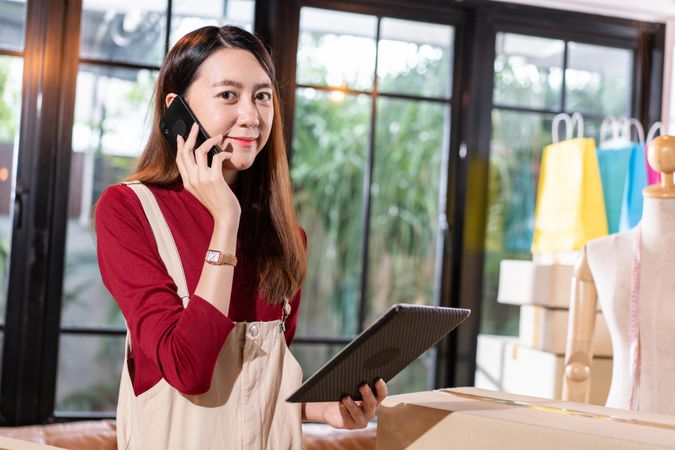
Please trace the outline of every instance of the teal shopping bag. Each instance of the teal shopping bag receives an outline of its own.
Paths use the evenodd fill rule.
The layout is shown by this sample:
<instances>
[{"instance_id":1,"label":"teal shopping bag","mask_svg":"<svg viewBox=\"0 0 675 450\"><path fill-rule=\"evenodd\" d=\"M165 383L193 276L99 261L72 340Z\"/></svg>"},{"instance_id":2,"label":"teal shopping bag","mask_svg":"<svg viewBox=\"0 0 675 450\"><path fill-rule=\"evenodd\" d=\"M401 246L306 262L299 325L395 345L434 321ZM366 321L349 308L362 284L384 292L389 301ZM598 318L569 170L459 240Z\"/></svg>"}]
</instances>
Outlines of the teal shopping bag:
<instances>
[{"instance_id":1,"label":"teal shopping bag","mask_svg":"<svg viewBox=\"0 0 675 450\"><path fill-rule=\"evenodd\" d=\"M643 208L643 198L642 191L647 185L647 165L645 157L645 145L634 143L631 148L622 206L619 231L624 231L635 227L641 220Z\"/></svg>"},{"instance_id":2,"label":"teal shopping bag","mask_svg":"<svg viewBox=\"0 0 675 450\"><path fill-rule=\"evenodd\" d=\"M609 235L619 231L626 190L626 185L629 166L633 149L633 145L629 144L626 146L607 148L601 148L597 150L597 155L607 219L608 229Z\"/></svg>"}]
</instances>

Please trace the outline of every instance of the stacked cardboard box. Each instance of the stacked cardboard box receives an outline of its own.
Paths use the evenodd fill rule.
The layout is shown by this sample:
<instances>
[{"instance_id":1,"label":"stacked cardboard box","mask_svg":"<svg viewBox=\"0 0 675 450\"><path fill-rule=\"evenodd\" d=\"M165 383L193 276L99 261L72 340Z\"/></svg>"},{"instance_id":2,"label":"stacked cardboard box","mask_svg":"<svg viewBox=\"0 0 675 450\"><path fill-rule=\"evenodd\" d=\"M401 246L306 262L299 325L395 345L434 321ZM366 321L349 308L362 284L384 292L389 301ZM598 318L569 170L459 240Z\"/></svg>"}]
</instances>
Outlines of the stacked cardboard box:
<instances>
[{"instance_id":1,"label":"stacked cardboard box","mask_svg":"<svg viewBox=\"0 0 675 450\"><path fill-rule=\"evenodd\" d=\"M564 366L564 358L567 334L572 271L572 265L542 264L537 262L503 260L501 264L498 297L498 302L520 306L519 334L517 338L502 336L480 335L478 341L476 377L475 386L490 389L496 389L511 393L555 399L560 399ZM594 358L591 374L591 403L604 405L611 382L612 358L611 340L602 312L598 310L593 346Z\"/></svg>"},{"instance_id":2,"label":"stacked cardboard box","mask_svg":"<svg viewBox=\"0 0 675 450\"><path fill-rule=\"evenodd\" d=\"M555 449L596 450L675 449L675 417L615 409L598 406L516 395L471 388L456 388L389 396L378 409L376 450L421 449L472 449L528 450Z\"/></svg>"},{"instance_id":3,"label":"stacked cardboard box","mask_svg":"<svg viewBox=\"0 0 675 450\"><path fill-rule=\"evenodd\" d=\"M479 335L478 339L477 360L475 379L475 387L496 390L509 393L552 399L560 399L562 390L562 379L564 371L564 357L553 353L531 348L520 344L517 337L486 335ZM598 405L604 405L608 394L611 381L612 365L612 358L594 358L591 370L592 378L590 397L590 403Z\"/></svg>"}]
</instances>

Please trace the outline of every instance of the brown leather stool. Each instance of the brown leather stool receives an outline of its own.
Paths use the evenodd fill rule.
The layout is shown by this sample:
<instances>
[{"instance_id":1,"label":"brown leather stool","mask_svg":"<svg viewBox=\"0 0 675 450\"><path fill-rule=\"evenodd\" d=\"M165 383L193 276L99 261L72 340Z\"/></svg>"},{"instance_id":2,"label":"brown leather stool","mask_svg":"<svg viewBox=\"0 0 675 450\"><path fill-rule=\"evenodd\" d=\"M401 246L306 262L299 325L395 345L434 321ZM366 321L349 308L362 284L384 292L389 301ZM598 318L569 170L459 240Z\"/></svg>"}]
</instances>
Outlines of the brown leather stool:
<instances>
[{"instance_id":1,"label":"brown leather stool","mask_svg":"<svg viewBox=\"0 0 675 450\"><path fill-rule=\"evenodd\" d=\"M16 439L50 445L71 450L116 450L116 429L114 420L97 420L16 427L0 427L0 435ZM309 424L303 426L303 445L306 450L371 450L375 449L376 428L374 424L363 430L335 430L327 426Z\"/></svg>"}]
</instances>

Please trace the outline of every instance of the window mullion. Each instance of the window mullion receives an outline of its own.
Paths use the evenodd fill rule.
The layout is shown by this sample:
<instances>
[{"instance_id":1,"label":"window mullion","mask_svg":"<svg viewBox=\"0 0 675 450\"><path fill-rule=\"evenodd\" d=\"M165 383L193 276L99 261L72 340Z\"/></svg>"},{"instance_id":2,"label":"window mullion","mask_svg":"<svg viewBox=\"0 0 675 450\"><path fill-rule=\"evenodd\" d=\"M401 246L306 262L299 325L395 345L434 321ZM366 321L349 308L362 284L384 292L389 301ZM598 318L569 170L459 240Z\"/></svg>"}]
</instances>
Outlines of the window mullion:
<instances>
[{"instance_id":1,"label":"window mullion","mask_svg":"<svg viewBox=\"0 0 675 450\"><path fill-rule=\"evenodd\" d=\"M561 96L560 111L563 112L566 110L566 77L568 64L569 48L569 41L565 41L564 44L563 62L562 75Z\"/></svg>"},{"instance_id":2,"label":"window mullion","mask_svg":"<svg viewBox=\"0 0 675 450\"><path fill-rule=\"evenodd\" d=\"M378 78L377 74L381 20L378 16L375 40L375 56L373 78L373 90L371 100L370 132L366 165L364 173L364 179L362 196L363 212L361 252L361 268L360 291L357 330L359 334L364 328L366 313L366 307L368 287L368 271L369 263L368 259L369 251L371 198L372 179L373 173L374 156L376 141L377 108L378 88Z\"/></svg>"},{"instance_id":3,"label":"window mullion","mask_svg":"<svg viewBox=\"0 0 675 450\"><path fill-rule=\"evenodd\" d=\"M167 0L166 28L164 47L164 56L166 57L170 49L171 33L172 15L173 4L173 0Z\"/></svg>"}]
</instances>

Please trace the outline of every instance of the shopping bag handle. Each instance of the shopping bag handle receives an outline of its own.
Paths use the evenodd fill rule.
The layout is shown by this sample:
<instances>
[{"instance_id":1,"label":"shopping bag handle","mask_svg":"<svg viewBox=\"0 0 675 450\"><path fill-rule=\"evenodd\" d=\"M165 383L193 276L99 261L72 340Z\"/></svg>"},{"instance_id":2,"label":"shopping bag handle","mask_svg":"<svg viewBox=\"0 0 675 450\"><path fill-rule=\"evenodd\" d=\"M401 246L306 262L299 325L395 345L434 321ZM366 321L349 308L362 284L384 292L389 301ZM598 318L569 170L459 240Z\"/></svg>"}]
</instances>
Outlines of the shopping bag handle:
<instances>
[{"instance_id":1,"label":"shopping bag handle","mask_svg":"<svg viewBox=\"0 0 675 450\"><path fill-rule=\"evenodd\" d=\"M642 125L638 120L634 118L624 119L622 124L622 128L623 138L631 143L631 125L637 130L638 141L641 145L645 145L645 140L644 129Z\"/></svg>"},{"instance_id":2,"label":"shopping bag handle","mask_svg":"<svg viewBox=\"0 0 675 450\"><path fill-rule=\"evenodd\" d=\"M565 126L565 139L572 139L575 126L577 131L577 138L582 138L584 135L584 122L583 117L579 112L574 112L571 117L565 113L561 113L554 116L552 123L552 140L554 144L560 142L559 135L559 130L560 122L564 122Z\"/></svg>"},{"instance_id":3,"label":"shopping bag handle","mask_svg":"<svg viewBox=\"0 0 675 450\"><path fill-rule=\"evenodd\" d=\"M604 147L607 142L611 142L618 141L621 137L620 133L621 129L619 122L615 117L610 115L605 118L601 123L600 136L600 148ZM611 139L606 139L607 131L611 125L611 129L612 135Z\"/></svg>"},{"instance_id":4,"label":"shopping bag handle","mask_svg":"<svg viewBox=\"0 0 675 450\"><path fill-rule=\"evenodd\" d=\"M646 145L649 145L656 136L657 131L661 136L663 133L663 129L662 124L660 121L656 121L650 128L647 135L646 142L645 140Z\"/></svg>"},{"instance_id":5,"label":"shopping bag handle","mask_svg":"<svg viewBox=\"0 0 675 450\"><path fill-rule=\"evenodd\" d=\"M634 118L630 118L622 117L618 119L613 116L607 116L602 122L600 132L600 148L606 148L619 146L629 144L632 142L631 137L631 128L634 127L637 132L637 137L640 144L644 145L645 141L644 133L644 129L640 121ZM607 139L607 133L610 126L611 126L612 135L610 139ZM646 142L650 142L648 138Z\"/></svg>"},{"instance_id":6,"label":"shopping bag handle","mask_svg":"<svg viewBox=\"0 0 675 450\"><path fill-rule=\"evenodd\" d=\"M573 130L576 125L577 129L577 138L583 138L584 136L584 121L583 117L580 113L576 112L574 112L571 117L572 127Z\"/></svg>"}]
</instances>

